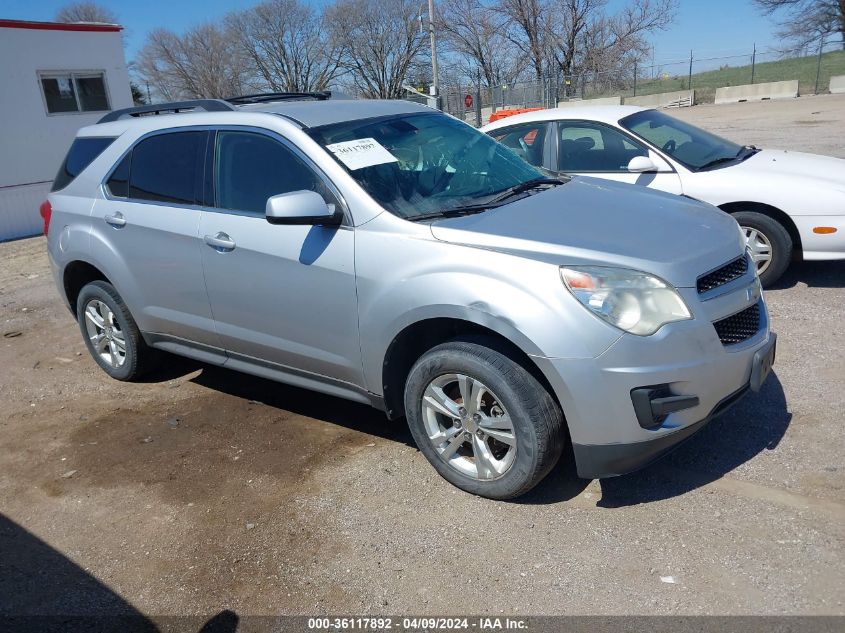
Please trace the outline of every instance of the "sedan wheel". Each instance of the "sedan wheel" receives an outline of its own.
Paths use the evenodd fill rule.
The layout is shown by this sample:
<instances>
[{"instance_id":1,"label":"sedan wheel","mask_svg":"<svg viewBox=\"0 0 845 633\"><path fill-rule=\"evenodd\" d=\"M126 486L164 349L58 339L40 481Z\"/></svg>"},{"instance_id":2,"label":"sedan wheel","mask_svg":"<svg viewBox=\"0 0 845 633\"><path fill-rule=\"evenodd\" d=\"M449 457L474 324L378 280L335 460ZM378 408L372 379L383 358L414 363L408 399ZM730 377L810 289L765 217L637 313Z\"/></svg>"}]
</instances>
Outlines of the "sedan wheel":
<instances>
[{"instance_id":1,"label":"sedan wheel","mask_svg":"<svg viewBox=\"0 0 845 633\"><path fill-rule=\"evenodd\" d=\"M757 268L757 272L764 288L769 288L780 278L787 268L792 258L793 250L793 243L790 234L784 226L772 217L755 211L736 211L731 214L739 225L745 238L747 248Z\"/></svg>"},{"instance_id":2,"label":"sedan wheel","mask_svg":"<svg viewBox=\"0 0 845 633\"><path fill-rule=\"evenodd\" d=\"M772 245L768 237L757 229L752 227L741 226L746 238L746 245L753 260L757 267L758 274L761 275L769 268L772 260Z\"/></svg>"},{"instance_id":3,"label":"sedan wheel","mask_svg":"<svg viewBox=\"0 0 845 633\"><path fill-rule=\"evenodd\" d=\"M494 480L505 474L513 464L517 449L512 421L497 395L478 379L462 374L444 374L432 380L425 390L422 402L422 415L427 435L437 453L450 467L467 476L477 480Z\"/></svg>"}]
</instances>

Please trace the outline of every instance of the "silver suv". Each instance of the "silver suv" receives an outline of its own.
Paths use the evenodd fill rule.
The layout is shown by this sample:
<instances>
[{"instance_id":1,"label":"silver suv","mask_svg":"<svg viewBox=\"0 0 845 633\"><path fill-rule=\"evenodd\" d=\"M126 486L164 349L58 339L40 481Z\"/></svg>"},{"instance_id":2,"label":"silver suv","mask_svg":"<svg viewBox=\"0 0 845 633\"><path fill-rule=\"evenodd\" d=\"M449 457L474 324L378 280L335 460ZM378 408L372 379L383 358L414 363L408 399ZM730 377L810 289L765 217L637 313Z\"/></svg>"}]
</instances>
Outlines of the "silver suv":
<instances>
[{"instance_id":1,"label":"silver suv","mask_svg":"<svg viewBox=\"0 0 845 633\"><path fill-rule=\"evenodd\" d=\"M78 133L43 210L54 277L96 362L113 378L130 381L150 369L161 350L378 407L392 420L405 416L420 450L442 476L459 488L494 499L512 498L528 491L550 471L564 451L582 477L616 476L641 467L691 435L749 389L758 391L774 360L775 343L757 276L736 221L705 203L632 186L587 178L549 178L480 131L436 110L401 101L286 100L282 95L223 101L204 100L114 112Z\"/></svg>"}]
</instances>

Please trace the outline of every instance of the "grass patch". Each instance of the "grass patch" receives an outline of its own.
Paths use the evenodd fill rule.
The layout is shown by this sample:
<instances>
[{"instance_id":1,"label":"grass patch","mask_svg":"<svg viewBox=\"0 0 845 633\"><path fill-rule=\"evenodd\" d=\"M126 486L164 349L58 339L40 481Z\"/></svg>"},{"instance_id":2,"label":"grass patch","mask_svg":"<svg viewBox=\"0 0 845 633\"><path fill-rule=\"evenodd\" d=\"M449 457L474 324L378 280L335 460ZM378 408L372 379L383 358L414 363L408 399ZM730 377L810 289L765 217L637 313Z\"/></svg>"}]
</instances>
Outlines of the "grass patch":
<instances>
[{"instance_id":1,"label":"grass patch","mask_svg":"<svg viewBox=\"0 0 845 633\"><path fill-rule=\"evenodd\" d=\"M799 83L799 94L811 94L815 92L818 57L812 56L757 63L754 70L754 84L797 79ZM691 78L692 87L696 92L696 103L713 103L716 89L720 87L750 84L752 67L749 63L744 66L727 66L714 70L694 73ZM657 79L643 79L638 81L636 95L642 95L687 90L689 78L686 74ZM819 75L819 93L827 93L831 76L845 74L845 50L827 52L822 55L821 68ZM588 90L587 98L612 95L633 96L633 88L626 90L590 94Z\"/></svg>"}]
</instances>

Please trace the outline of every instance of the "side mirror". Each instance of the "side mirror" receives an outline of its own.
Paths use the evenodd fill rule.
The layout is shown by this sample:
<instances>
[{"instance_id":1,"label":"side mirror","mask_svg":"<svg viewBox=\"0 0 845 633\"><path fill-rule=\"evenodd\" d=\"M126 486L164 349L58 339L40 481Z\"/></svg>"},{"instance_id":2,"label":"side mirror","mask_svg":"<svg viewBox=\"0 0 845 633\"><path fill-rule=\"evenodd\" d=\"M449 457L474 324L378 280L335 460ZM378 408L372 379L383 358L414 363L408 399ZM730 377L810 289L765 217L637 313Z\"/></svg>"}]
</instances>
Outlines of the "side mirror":
<instances>
[{"instance_id":1,"label":"side mirror","mask_svg":"<svg viewBox=\"0 0 845 633\"><path fill-rule=\"evenodd\" d=\"M652 161L652 159L646 156L636 156L628 163L627 170L634 173L657 172L659 167Z\"/></svg>"},{"instance_id":2,"label":"side mirror","mask_svg":"<svg viewBox=\"0 0 845 633\"><path fill-rule=\"evenodd\" d=\"M272 224L297 225L319 225L336 226L342 223L343 213L332 204L327 204L319 193L308 190L302 190L277 195L269 198L266 204L266 220Z\"/></svg>"}]
</instances>

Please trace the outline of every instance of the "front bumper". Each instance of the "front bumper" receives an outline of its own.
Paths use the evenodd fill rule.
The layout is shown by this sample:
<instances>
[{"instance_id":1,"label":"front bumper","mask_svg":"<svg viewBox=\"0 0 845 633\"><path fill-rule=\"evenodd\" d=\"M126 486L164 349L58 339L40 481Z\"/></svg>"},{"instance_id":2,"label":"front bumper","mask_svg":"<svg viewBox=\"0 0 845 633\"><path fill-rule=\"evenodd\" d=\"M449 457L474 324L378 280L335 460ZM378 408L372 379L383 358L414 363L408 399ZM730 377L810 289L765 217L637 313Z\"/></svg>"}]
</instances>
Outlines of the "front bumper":
<instances>
[{"instance_id":1,"label":"front bumper","mask_svg":"<svg viewBox=\"0 0 845 633\"><path fill-rule=\"evenodd\" d=\"M699 430L710 420L742 397L750 388L759 389L769 370L776 338L769 330L768 313L762 300L760 329L754 336L736 345L723 345L716 334L711 320L723 315L716 313L705 318L671 324L650 337L624 335L597 359L566 359L534 358L551 384L563 408L573 445L579 476L591 478L613 476L633 471L653 461ZM659 384L673 396L691 396L683 400L694 404L660 417L657 424L648 428L638 418L632 398L632 391ZM724 307L733 311L741 306Z\"/></svg>"}]
</instances>

